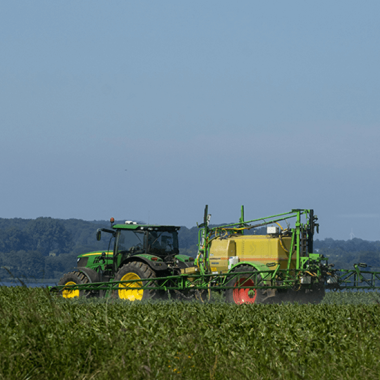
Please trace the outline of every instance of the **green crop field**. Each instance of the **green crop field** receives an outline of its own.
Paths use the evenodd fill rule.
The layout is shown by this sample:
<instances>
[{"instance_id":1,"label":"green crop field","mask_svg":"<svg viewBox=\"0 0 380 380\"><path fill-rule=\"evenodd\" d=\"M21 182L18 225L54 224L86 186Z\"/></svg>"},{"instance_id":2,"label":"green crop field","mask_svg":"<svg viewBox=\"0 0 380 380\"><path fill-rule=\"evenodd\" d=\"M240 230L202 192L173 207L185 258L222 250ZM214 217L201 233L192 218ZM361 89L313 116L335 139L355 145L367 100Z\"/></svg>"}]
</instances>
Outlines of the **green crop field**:
<instances>
[{"instance_id":1,"label":"green crop field","mask_svg":"<svg viewBox=\"0 0 380 380\"><path fill-rule=\"evenodd\" d=\"M362 294L348 294L328 293L322 305L231 305L220 302L208 303L182 302L131 303L108 300L65 300L50 296L45 288L0 287L0 379L82 379L307 379L379 379L380 367L380 308L378 295L372 293Z\"/></svg>"}]
</instances>

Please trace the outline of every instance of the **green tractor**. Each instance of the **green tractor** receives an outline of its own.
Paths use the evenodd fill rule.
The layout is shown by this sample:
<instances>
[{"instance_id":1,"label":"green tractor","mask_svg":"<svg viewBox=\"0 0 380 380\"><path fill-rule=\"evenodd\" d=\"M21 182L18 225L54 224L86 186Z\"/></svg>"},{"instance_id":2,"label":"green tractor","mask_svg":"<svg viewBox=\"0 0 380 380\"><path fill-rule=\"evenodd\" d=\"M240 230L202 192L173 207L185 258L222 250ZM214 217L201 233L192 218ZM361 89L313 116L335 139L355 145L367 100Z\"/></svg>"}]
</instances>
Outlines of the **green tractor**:
<instances>
[{"instance_id":1,"label":"green tractor","mask_svg":"<svg viewBox=\"0 0 380 380\"><path fill-rule=\"evenodd\" d=\"M150 279L153 285L156 281L152 279L179 275L184 268L194 267L194 258L179 254L178 239L179 226L170 226L148 225L127 221L123 224L113 224L115 219L111 218L111 229L103 228L97 230L96 237L99 242L102 233L110 234L108 250L103 252L92 252L79 255L77 261L77 269L62 276L58 285L65 286L62 290L62 297L69 298L84 296L88 297L95 296L106 296L107 288L88 291L76 289L69 285L84 285L92 283L104 283L116 281L133 281L129 286L122 283L118 285L117 290L112 291L111 297L132 301L156 298L164 295L157 284L156 289L142 289L140 279Z\"/></svg>"}]
</instances>

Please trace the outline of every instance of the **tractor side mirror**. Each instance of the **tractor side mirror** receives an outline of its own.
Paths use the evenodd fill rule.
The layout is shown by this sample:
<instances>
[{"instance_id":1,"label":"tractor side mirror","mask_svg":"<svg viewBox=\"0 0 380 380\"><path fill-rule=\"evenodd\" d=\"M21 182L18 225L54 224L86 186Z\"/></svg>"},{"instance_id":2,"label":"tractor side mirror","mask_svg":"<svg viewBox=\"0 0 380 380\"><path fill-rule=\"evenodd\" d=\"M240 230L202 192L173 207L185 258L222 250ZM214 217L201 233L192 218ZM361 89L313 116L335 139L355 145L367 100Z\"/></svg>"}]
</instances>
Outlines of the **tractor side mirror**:
<instances>
[{"instance_id":1,"label":"tractor side mirror","mask_svg":"<svg viewBox=\"0 0 380 380\"><path fill-rule=\"evenodd\" d=\"M97 241L100 241L101 239L101 231L99 228L96 233L96 237Z\"/></svg>"},{"instance_id":2,"label":"tractor side mirror","mask_svg":"<svg viewBox=\"0 0 380 380\"><path fill-rule=\"evenodd\" d=\"M103 261L104 264L106 260L106 256L105 252L102 252L101 255L100 259L98 259Z\"/></svg>"}]
</instances>

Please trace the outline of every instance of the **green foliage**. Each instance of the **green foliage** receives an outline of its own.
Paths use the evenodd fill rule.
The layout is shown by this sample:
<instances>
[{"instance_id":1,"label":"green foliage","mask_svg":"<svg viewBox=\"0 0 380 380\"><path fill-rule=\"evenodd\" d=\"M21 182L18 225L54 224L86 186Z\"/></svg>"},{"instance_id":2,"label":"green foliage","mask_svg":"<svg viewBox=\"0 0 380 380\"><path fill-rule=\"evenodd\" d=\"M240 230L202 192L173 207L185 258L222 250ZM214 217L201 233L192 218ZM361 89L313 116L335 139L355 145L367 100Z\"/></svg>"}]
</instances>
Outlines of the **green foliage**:
<instances>
[{"instance_id":1,"label":"green foliage","mask_svg":"<svg viewBox=\"0 0 380 380\"><path fill-rule=\"evenodd\" d=\"M353 264L360 262L363 262L370 266L372 270L376 270L380 271L380 241L371 242L356 238L347 241L339 240L334 240L332 238L321 240L316 240L313 247L320 253L328 257L330 263L334 263L336 268L343 268L348 269L352 268Z\"/></svg>"},{"instance_id":2,"label":"green foliage","mask_svg":"<svg viewBox=\"0 0 380 380\"><path fill-rule=\"evenodd\" d=\"M50 296L46 289L12 288L0 287L0 378L9 380L16 379L60 380L77 379L85 380L94 379L254 379L377 379L380 372L380 308L379 304L358 306L350 305L245 305L239 306L221 303L208 304L175 302L132 303L109 300L64 300Z\"/></svg>"},{"instance_id":3,"label":"green foliage","mask_svg":"<svg viewBox=\"0 0 380 380\"><path fill-rule=\"evenodd\" d=\"M9 277L9 273L1 267L6 266L15 276L30 279L59 279L65 273L76 267L76 258L79 254L96 250L102 250L108 248L108 239L98 242L95 238L95 232L97 228L109 224L105 222L88 222L74 219L66 220L61 220L49 218L38 218L34 220L12 219L0 219L0 280Z\"/></svg>"},{"instance_id":4,"label":"green foliage","mask_svg":"<svg viewBox=\"0 0 380 380\"><path fill-rule=\"evenodd\" d=\"M29 221L26 225L24 229L20 229L15 226L11 226L5 229L0 229L0 251L4 252L19 251L23 250L28 251L35 250L39 251L42 255L47 256L51 252L58 254L70 251L73 245L71 236L60 221L52 218L37 218L39 219Z\"/></svg>"},{"instance_id":5,"label":"green foliage","mask_svg":"<svg viewBox=\"0 0 380 380\"><path fill-rule=\"evenodd\" d=\"M373 251L380 252L380 241L366 241L358 238L354 238L346 241L342 240L335 240L331 238L329 238L322 240L316 240L314 244L315 248L323 250L332 249L340 249L346 252Z\"/></svg>"},{"instance_id":6,"label":"green foliage","mask_svg":"<svg viewBox=\"0 0 380 380\"><path fill-rule=\"evenodd\" d=\"M347 305L349 304L352 305L376 304L380 304L380 291L371 291L367 292L361 291L341 291L335 292L329 291L331 292L327 292L321 304Z\"/></svg>"},{"instance_id":7,"label":"green foliage","mask_svg":"<svg viewBox=\"0 0 380 380\"><path fill-rule=\"evenodd\" d=\"M29 235L20 230L15 227L11 227L5 230L0 230L0 251L8 251L8 252L12 251L23 250L27 248L27 243L29 239Z\"/></svg>"},{"instance_id":8,"label":"green foliage","mask_svg":"<svg viewBox=\"0 0 380 380\"><path fill-rule=\"evenodd\" d=\"M45 259L40 252L36 251L27 251L29 252L23 250L19 251L12 251L7 254L0 254L0 265L5 266L14 274L18 276L27 273L29 278L42 278L44 274L43 271L45 263Z\"/></svg>"},{"instance_id":9,"label":"green foliage","mask_svg":"<svg viewBox=\"0 0 380 380\"><path fill-rule=\"evenodd\" d=\"M51 252L58 254L68 252L72 249L73 244L71 235L69 233L61 222L55 219L49 218L38 218L30 222L27 226L25 232L29 237L29 244L35 249L41 252L45 257Z\"/></svg>"}]
</instances>

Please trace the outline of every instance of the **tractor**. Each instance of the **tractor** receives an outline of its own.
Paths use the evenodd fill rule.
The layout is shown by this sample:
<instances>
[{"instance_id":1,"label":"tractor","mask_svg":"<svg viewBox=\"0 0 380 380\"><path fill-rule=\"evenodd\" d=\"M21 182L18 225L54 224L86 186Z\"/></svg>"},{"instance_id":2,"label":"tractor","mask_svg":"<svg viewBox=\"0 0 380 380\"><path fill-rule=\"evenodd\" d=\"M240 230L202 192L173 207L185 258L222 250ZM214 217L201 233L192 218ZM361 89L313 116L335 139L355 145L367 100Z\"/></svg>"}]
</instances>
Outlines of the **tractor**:
<instances>
[{"instance_id":1,"label":"tractor","mask_svg":"<svg viewBox=\"0 0 380 380\"><path fill-rule=\"evenodd\" d=\"M89 291L77 289L71 289L69 285L80 285L118 281L135 281L132 286L127 287L120 284L117 289L112 292L111 297L132 301L156 298L164 295L160 289L138 289L142 283L136 280L152 279L151 283L158 286L160 280L154 281L155 278L179 275L183 268L194 266L194 257L179 254L178 241L178 231L181 227L175 226L149 225L128 221L123 224L115 224L111 217L111 228L101 228L97 230L96 235L98 242L103 232L110 235L108 250L87 253L79 255L77 259L77 269L72 272L63 275L58 284L60 286L64 286L62 293L63 298L102 296L106 295L106 291L102 287L98 289ZM109 248L113 245L113 249Z\"/></svg>"}]
</instances>

